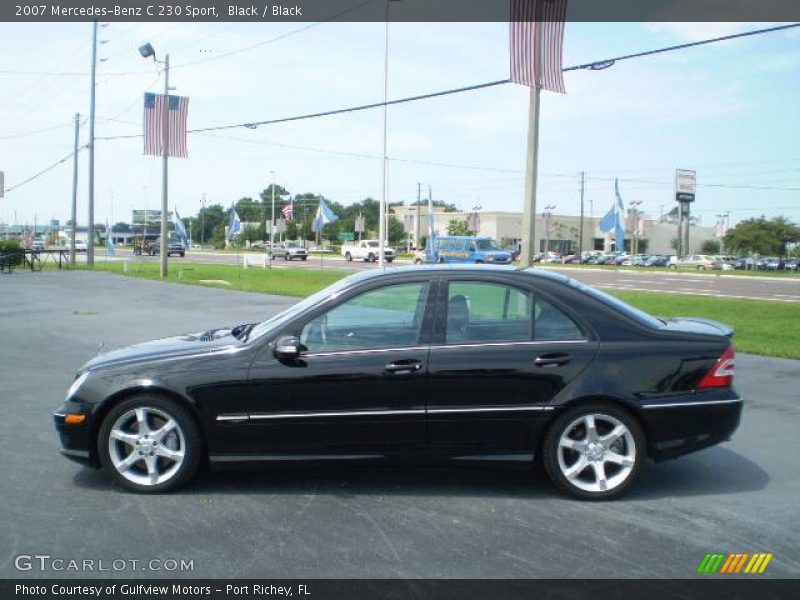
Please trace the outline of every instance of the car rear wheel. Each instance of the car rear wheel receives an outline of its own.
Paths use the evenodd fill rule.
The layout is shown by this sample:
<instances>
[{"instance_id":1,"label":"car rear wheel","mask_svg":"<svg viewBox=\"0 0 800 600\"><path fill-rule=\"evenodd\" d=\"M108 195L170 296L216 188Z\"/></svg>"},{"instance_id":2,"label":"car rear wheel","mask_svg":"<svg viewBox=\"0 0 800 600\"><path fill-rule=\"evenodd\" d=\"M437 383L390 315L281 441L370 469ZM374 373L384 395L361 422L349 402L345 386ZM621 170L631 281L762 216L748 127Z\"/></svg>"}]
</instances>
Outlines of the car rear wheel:
<instances>
[{"instance_id":1,"label":"car rear wheel","mask_svg":"<svg viewBox=\"0 0 800 600\"><path fill-rule=\"evenodd\" d=\"M352 262L352 256L350 252L346 252L345 256L345 260L349 262Z\"/></svg>"},{"instance_id":2,"label":"car rear wheel","mask_svg":"<svg viewBox=\"0 0 800 600\"><path fill-rule=\"evenodd\" d=\"M580 498L593 500L608 499L620 495L632 484L639 472L645 451L645 439L641 427L626 411L611 404L593 403L576 406L559 415L548 430L543 443L543 461L546 472L554 484L562 491Z\"/></svg>"},{"instance_id":3,"label":"car rear wheel","mask_svg":"<svg viewBox=\"0 0 800 600\"><path fill-rule=\"evenodd\" d=\"M199 432L190 413L176 402L167 398L148 395L133 396L114 407L105 418L100 429L97 444L101 463L124 488L139 492L154 493L167 491L175 488L189 480L197 470L201 462L202 444Z\"/></svg>"}]
</instances>

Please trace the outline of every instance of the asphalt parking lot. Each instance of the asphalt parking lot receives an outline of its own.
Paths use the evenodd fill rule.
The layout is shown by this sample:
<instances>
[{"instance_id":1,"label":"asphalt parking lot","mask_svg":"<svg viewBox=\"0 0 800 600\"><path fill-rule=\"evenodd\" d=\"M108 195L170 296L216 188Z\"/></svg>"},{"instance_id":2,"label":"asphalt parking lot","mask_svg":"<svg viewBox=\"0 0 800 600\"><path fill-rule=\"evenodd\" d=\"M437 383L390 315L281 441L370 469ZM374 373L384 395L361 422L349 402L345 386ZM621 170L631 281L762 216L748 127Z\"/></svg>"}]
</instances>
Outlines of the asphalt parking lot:
<instances>
[{"instance_id":1,"label":"asphalt parking lot","mask_svg":"<svg viewBox=\"0 0 800 600\"><path fill-rule=\"evenodd\" d=\"M692 577L705 552L775 552L765 576L791 578L800 576L800 546L798 442L800 361L737 356L737 386L746 400L742 426L731 442L667 463L646 466L634 490L618 502L586 503L560 497L540 473L529 469L369 467L262 468L211 473L170 495L148 496L126 493L100 473L62 459L51 418L78 367L95 353L100 342L111 348L157 337L267 317L291 303L291 299L126 278L109 274L75 271L0 275L3 302L0 308L0 395L2 399L0 481L0 577L106 576L110 573L19 572L13 563L19 554L45 554L66 559L192 559L193 573L122 571L119 576L339 578L465 578Z\"/></svg>"}]
</instances>

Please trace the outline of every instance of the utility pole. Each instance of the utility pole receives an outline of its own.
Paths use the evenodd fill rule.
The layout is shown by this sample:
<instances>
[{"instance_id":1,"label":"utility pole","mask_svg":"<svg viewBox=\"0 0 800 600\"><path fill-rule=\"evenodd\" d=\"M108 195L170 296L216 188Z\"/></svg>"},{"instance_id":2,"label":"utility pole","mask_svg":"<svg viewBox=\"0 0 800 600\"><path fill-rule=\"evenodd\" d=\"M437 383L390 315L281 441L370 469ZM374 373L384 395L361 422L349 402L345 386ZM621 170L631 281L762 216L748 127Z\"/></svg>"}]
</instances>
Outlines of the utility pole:
<instances>
[{"instance_id":1,"label":"utility pole","mask_svg":"<svg viewBox=\"0 0 800 600\"><path fill-rule=\"evenodd\" d=\"M164 94L162 128L162 154L163 168L162 191L161 224L160 255L160 274L161 278L166 278L168 274L167 238L168 234L167 225L168 201L168 164L169 150L168 146L169 140L169 54L166 53L164 63Z\"/></svg>"},{"instance_id":2,"label":"utility pole","mask_svg":"<svg viewBox=\"0 0 800 600\"><path fill-rule=\"evenodd\" d=\"M71 228L69 246L69 262L71 266L75 267L75 246L77 222L77 203L78 181L78 163L79 141L80 119L80 114L76 112L75 117L74 144L73 165L72 199L71 206Z\"/></svg>"},{"instance_id":3,"label":"utility pole","mask_svg":"<svg viewBox=\"0 0 800 600\"><path fill-rule=\"evenodd\" d=\"M584 203L585 181L585 172L581 171L580 203L580 214L579 237L579 243L578 256L579 258L584 249Z\"/></svg>"},{"instance_id":4,"label":"utility pole","mask_svg":"<svg viewBox=\"0 0 800 600\"><path fill-rule=\"evenodd\" d=\"M201 249L204 242L204 226L205 214L206 196L203 192L201 199Z\"/></svg>"},{"instance_id":5,"label":"utility pole","mask_svg":"<svg viewBox=\"0 0 800 600\"><path fill-rule=\"evenodd\" d=\"M271 179L271 210L270 233L270 248L268 256L270 262L274 251L274 235L275 213L275 185L274 170L270 171Z\"/></svg>"},{"instance_id":6,"label":"utility pole","mask_svg":"<svg viewBox=\"0 0 800 600\"><path fill-rule=\"evenodd\" d=\"M419 251L421 230L420 226L421 206L421 183L418 183L417 208L415 234L415 249Z\"/></svg>"},{"instance_id":7,"label":"utility pole","mask_svg":"<svg viewBox=\"0 0 800 600\"><path fill-rule=\"evenodd\" d=\"M98 21L94 21L93 26L92 49L90 85L89 142L88 140L89 158L88 201L88 220L86 261L90 269L94 264L94 163L95 141L95 107L96 85L97 47Z\"/></svg>"},{"instance_id":8,"label":"utility pole","mask_svg":"<svg viewBox=\"0 0 800 600\"><path fill-rule=\"evenodd\" d=\"M534 86L530 88L528 137L525 185L525 195L522 226L522 241L520 259L520 267L533 267L533 256L536 240L536 191L537 185L539 122L540 102L540 89Z\"/></svg>"},{"instance_id":9,"label":"utility pole","mask_svg":"<svg viewBox=\"0 0 800 600\"><path fill-rule=\"evenodd\" d=\"M388 66L389 44L389 0L385 0L385 6L384 74L383 123L382 150L382 184L379 212L379 267L384 268L384 254L386 231L386 212L388 167L387 152L387 131L388 109L387 105L388 97Z\"/></svg>"}]
</instances>

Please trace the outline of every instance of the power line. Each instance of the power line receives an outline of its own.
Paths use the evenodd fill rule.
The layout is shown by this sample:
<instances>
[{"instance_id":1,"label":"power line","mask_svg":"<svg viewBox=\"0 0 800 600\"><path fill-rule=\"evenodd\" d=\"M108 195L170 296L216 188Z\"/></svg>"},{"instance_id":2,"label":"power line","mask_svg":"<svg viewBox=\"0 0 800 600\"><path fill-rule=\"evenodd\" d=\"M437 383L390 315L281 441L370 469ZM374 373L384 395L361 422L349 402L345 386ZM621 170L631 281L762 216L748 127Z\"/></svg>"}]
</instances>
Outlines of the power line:
<instances>
[{"instance_id":1,"label":"power line","mask_svg":"<svg viewBox=\"0 0 800 600\"><path fill-rule=\"evenodd\" d=\"M31 182L45 174L68 160L74 156L75 152L70 152L70 153L37 173L18 183L10 187L5 188L4 192L6 193L10 192ZM84 145L78 150L80 151L88 147Z\"/></svg>"},{"instance_id":2,"label":"power line","mask_svg":"<svg viewBox=\"0 0 800 600\"><path fill-rule=\"evenodd\" d=\"M800 26L800 23L789 24L734 34L666 47L653 50L640 52L569 67L562 69L564 72L584 69L591 70L600 70L608 68L612 66L619 61L642 57L704 45L750 36L774 32L788 29Z\"/></svg>"},{"instance_id":3,"label":"power line","mask_svg":"<svg viewBox=\"0 0 800 600\"><path fill-rule=\"evenodd\" d=\"M510 83L510 79L505 79L456 88L383 102L378 102L345 108L280 118L231 124L201 128L187 131L194 133L209 131L216 131L244 127L252 129L262 125L268 125L355 112L460 93L502 85ZM699 45L719 42L741 37L768 33L800 26L800 23L796 23L703 40L696 42L652 50L574 66L561 69L565 71L569 71L581 69L593 69L606 68L611 66L618 61L688 48ZM142 135L128 135L126 136L110 136L96 139L121 139L138 137ZM368 0L366 4L374 0Z\"/></svg>"}]
</instances>

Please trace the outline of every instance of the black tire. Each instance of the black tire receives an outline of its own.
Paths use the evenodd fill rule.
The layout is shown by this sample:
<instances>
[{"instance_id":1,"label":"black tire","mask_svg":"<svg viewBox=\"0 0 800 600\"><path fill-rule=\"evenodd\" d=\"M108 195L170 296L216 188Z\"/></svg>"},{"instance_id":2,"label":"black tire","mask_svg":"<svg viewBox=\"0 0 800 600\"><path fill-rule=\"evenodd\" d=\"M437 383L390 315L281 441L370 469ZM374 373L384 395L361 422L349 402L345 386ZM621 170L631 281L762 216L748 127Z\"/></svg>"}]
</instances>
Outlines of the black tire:
<instances>
[{"instance_id":1,"label":"black tire","mask_svg":"<svg viewBox=\"0 0 800 600\"><path fill-rule=\"evenodd\" d=\"M386 258L386 262L388 263L392 263L394 259L392 258Z\"/></svg>"},{"instance_id":2,"label":"black tire","mask_svg":"<svg viewBox=\"0 0 800 600\"><path fill-rule=\"evenodd\" d=\"M203 459L203 442L195 421L189 410L174 400L154 394L143 393L131 396L113 407L103 420L97 438L97 449L102 467L107 470L115 481L128 490L144 493L158 493L172 490L187 482L195 474ZM109 436L117 420L133 410L141 408L166 415L178 424L176 436L183 434L181 442L184 455L181 464L170 477L161 483L149 484L142 484L132 481L125 476L114 466L110 452ZM137 451L133 450L129 454L132 455ZM136 467L143 470L141 466Z\"/></svg>"},{"instance_id":3,"label":"black tire","mask_svg":"<svg viewBox=\"0 0 800 600\"><path fill-rule=\"evenodd\" d=\"M352 254L351 256L350 252L346 252L345 256L345 260L349 262L352 262Z\"/></svg>"},{"instance_id":4,"label":"black tire","mask_svg":"<svg viewBox=\"0 0 800 600\"><path fill-rule=\"evenodd\" d=\"M602 402L587 402L566 409L557 416L549 426L542 443L542 463L549 478L560 491L578 498L588 500L605 500L617 497L626 491L637 477L646 455L646 443L645 436L637 420L626 410L612 403ZM612 482L614 477L622 473L626 468L630 468L626 475L609 489L603 491L582 489L579 485L591 485L579 477L575 477L575 484L562 473L562 462L559 457L560 441L567 432L575 430L574 423L589 415L595 417L598 424L602 423L602 418L606 417L624 425L632 440L631 445L627 436L611 444L613 451L619 455L617 443L624 445L626 456L630 455L631 465L619 466L619 471L613 471L607 481ZM587 474L597 480L593 466L591 461L575 475ZM607 430L597 427L597 434L606 434ZM577 466L577 461L568 466ZM602 461L604 470L606 462Z\"/></svg>"},{"instance_id":5,"label":"black tire","mask_svg":"<svg viewBox=\"0 0 800 600\"><path fill-rule=\"evenodd\" d=\"M305 256L301 257L302 262L303 261L306 261L307 260L307 256Z\"/></svg>"},{"instance_id":6,"label":"black tire","mask_svg":"<svg viewBox=\"0 0 800 600\"><path fill-rule=\"evenodd\" d=\"M185 257L185 252L181 252L180 255L181 258Z\"/></svg>"},{"instance_id":7,"label":"black tire","mask_svg":"<svg viewBox=\"0 0 800 600\"><path fill-rule=\"evenodd\" d=\"M290 261L291 259L291 258L288 254L284 254L283 258L284 258L285 261Z\"/></svg>"},{"instance_id":8,"label":"black tire","mask_svg":"<svg viewBox=\"0 0 800 600\"><path fill-rule=\"evenodd\" d=\"M482 260L477 260L476 259L475 264L484 264L484 261Z\"/></svg>"},{"instance_id":9,"label":"black tire","mask_svg":"<svg viewBox=\"0 0 800 600\"><path fill-rule=\"evenodd\" d=\"M419 265L423 264L423 261L420 259L415 259L414 263L417 265Z\"/></svg>"},{"instance_id":10,"label":"black tire","mask_svg":"<svg viewBox=\"0 0 800 600\"><path fill-rule=\"evenodd\" d=\"M373 253L369 253L366 259L367 262L375 262L376 258L374 254Z\"/></svg>"}]
</instances>

